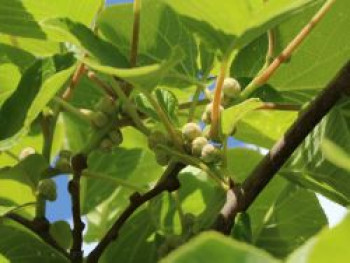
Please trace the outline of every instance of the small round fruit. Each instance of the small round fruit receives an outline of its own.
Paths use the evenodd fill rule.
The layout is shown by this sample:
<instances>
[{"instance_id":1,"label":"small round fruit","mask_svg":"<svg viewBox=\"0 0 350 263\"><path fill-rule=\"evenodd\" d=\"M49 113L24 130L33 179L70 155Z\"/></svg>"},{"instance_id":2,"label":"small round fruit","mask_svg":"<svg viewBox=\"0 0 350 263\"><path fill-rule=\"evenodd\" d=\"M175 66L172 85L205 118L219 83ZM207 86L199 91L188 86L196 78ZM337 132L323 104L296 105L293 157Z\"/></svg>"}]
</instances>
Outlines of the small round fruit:
<instances>
[{"instance_id":1,"label":"small round fruit","mask_svg":"<svg viewBox=\"0 0 350 263\"><path fill-rule=\"evenodd\" d=\"M115 103L113 99L108 97L104 97L99 100L99 101L96 105L96 107L95 107L97 111L101 111L106 114L111 115L116 112L116 107Z\"/></svg>"},{"instance_id":2,"label":"small round fruit","mask_svg":"<svg viewBox=\"0 0 350 263\"><path fill-rule=\"evenodd\" d=\"M40 181L37 188L37 195L38 195L44 199L47 200L51 201L55 201L57 198L57 194L56 183L51 179L44 179Z\"/></svg>"},{"instance_id":3,"label":"small round fruit","mask_svg":"<svg viewBox=\"0 0 350 263\"><path fill-rule=\"evenodd\" d=\"M114 130L112 130L108 135L111 140L115 145L119 145L121 144L123 140L123 136L120 130L118 129Z\"/></svg>"},{"instance_id":4,"label":"small round fruit","mask_svg":"<svg viewBox=\"0 0 350 263\"><path fill-rule=\"evenodd\" d=\"M236 79L232 78L226 78L224 81L223 87L223 91L224 95L228 97L229 98L235 98L239 95L241 91L241 87L239 83Z\"/></svg>"},{"instance_id":5,"label":"small round fruit","mask_svg":"<svg viewBox=\"0 0 350 263\"><path fill-rule=\"evenodd\" d=\"M20 152L19 157L20 160L23 160L28 157L28 156L36 153L35 149L31 147L27 147L25 148Z\"/></svg>"},{"instance_id":6,"label":"small round fruit","mask_svg":"<svg viewBox=\"0 0 350 263\"><path fill-rule=\"evenodd\" d=\"M184 125L182 129L182 135L184 140L190 142L191 142L196 138L201 136L202 134L201 130L198 124L194 123L188 123Z\"/></svg>"},{"instance_id":7,"label":"small round fruit","mask_svg":"<svg viewBox=\"0 0 350 263\"><path fill-rule=\"evenodd\" d=\"M105 126L108 122L109 120L106 114L100 111L93 113L91 119L92 117L92 122L96 127L101 128Z\"/></svg>"},{"instance_id":8,"label":"small round fruit","mask_svg":"<svg viewBox=\"0 0 350 263\"><path fill-rule=\"evenodd\" d=\"M151 150L154 150L157 146L161 144L166 145L168 145L169 141L166 135L162 132L158 130L154 130L149 136L148 139L148 145Z\"/></svg>"},{"instance_id":9,"label":"small round fruit","mask_svg":"<svg viewBox=\"0 0 350 263\"><path fill-rule=\"evenodd\" d=\"M221 156L220 150L214 146L210 144L208 144L204 146L201 153L201 159L206 163L212 163L216 162L220 160Z\"/></svg>"},{"instance_id":10,"label":"small round fruit","mask_svg":"<svg viewBox=\"0 0 350 263\"><path fill-rule=\"evenodd\" d=\"M72 234L71 229L69 225L66 221L57 221L52 224L51 225L49 231L51 235L56 241L59 245L65 249L71 248L70 247L72 243Z\"/></svg>"},{"instance_id":11,"label":"small round fruit","mask_svg":"<svg viewBox=\"0 0 350 263\"><path fill-rule=\"evenodd\" d=\"M198 137L192 141L192 154L195 156L200 157L201 155L202 150L204 146L208 144L208 142L207 138L203 137Z\"/></svg>"},{"instance_id":12,"label":"small round fruit","mask_svg":"<svg viewBox=\"0 0 350 263\"><path fill-rule=\"evenodd\" d=\"M102 140L100 144L100 149L103 150L109 151L110 150L113 148L114 144L112 140L108 138L106 138Z\"/></svg>"}]
</instances>

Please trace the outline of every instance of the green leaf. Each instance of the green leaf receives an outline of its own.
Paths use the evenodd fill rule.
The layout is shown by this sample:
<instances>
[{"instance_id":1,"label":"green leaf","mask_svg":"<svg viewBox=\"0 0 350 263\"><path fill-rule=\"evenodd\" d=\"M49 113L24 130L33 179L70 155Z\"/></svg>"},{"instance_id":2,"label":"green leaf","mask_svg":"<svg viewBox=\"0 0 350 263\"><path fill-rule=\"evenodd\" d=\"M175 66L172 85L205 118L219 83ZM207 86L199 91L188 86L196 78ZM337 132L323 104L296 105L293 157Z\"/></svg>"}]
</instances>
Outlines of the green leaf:
<instances>
[{"instance_id":1,"label":"green leaf","mask_svg":"<svg viewBox=\"0 0 350 263\"><path fill-rule=\"evenodd\" d=\"M279 91L283 98L282 102L302 104L309 101L323 88L329 83L336 74L350 58L350 53L349 36L340 33L350 27L350 20L348 16L344 16L344 10L348 10L350 3L346 0L337 0L323 19L316 26L308 36L307 38L293 54L292 58L281 66L268 82L272 87ZM262 67L265 62L267 47L267 37L264 35L239 52L234 61L231 70L231 75L237 77L254 77ZM275 55L279 54L309 21L322 5L326 1L317 1L314 7L302 10L298 13L275 28Z\"/></svg>"},{"instance_id":2,"label":"green leaf","mask_svg":"<svg viewBox=\"0 0 350 263\"><path fill-rule=\"evenodd\" d=\"M193 37L179 18L177 14L164 4L163 0L144 0L142 4L139 42L137 66L144 66L161 63L163 61L168 59L175 46L181 47L184 56L179 58L179 62L173 70L169 72L162 80L162 84L167 86L179 88L185 86L187 86L193 82L197 82L199 72L196 61L197 57L197 46ZM132 4L124 4L120 5L115 5L104 10L99 17L97 22L99 28L102 33L108 40L119 48L126 58L130 58L131 37L131 33L133 29L133 8Z\"/></svg>"},{"instance_id":3,"label":"green leaf","mask_svg":"<svg viewBox=\"0 0 350 263\"><path fill-rule=\"evenodd\" d=\"M127 69L123 68L118 68L107 66L101 65L98 63L89 59L82 59L83 62L88 66L100 72L110 75L112 75L125 80L130 83L136 88L142 91L151 92L161 81L172 68L180 62L183 56L183 53L180 47L174 47L171 51L168 58L160 63L151 65L134 68Z\"/></svg>"},{"instance_id":4,"label":"green leaf","mask_svg":"<svg viewBox=\"0 0 350 263\"><path fill-rule=\"evenodd\" d=\"M49 166L48 162L42 155L36 154L30 155L13 167L9 168L4 168L0 170L0 180L14 180L26 184L31 187L34 192L43 173Z\"/></svg>"},{"instance_id":5,"label":"green leaf","mask_svg":"<svg viewBox=\"0 0 350 263\"><path fill-rule=\"evenodd\" d=\"M241 103L224 110L224 111L222 115L222 129L224 134L226 134L230 135L235 129L238 122L246 115L262 106L264 104L258 99L250 99Z\"/></svg>"},{"instance_id":6,"label":"green leaf","mask_svg":"<svg viewBox=\"0 0 350 263\"><path fill-rule=\"evenodd\" d=\"M156 89L153 93L160 106L166 114L171 122L176 125L178 126L179 122L177 116L178 106L179 104L177 99L175 95L171 92L166 90L160 89ZM158 114L149 101L146 96L141 93L136 96L135 97L135 102L138 107L138 109L148 115L155 120L160 121Z\"/></svg>"},{"instance_id":7,"label":"green leaf","mask_svg":"<svg viewBox=\"0 0 350 263\"><path fill-rule=\"evenodd\" d=\"M211 232L207 233L204 233L179 248L160 262L167 263L181 263L204 262L202 263L217 262L218 258L222 263L237 262L259 262L263 263L268 262L280 262L263 251L248 245L234 240L217 233Z\"/></svg>"},{"instance_id":8,"label":"green leaf","mask_svg":"<svg viewBox=\"0 0 350 263\"><path fill-rule=\"evenodd\" d=\"M350 158L349 154L345 152L342 148L339 147L329 140L325 139L324 139L321 146L322 151L326 158L332 163L338 167L350 171Z\"/></svg>"},{"instance_id":9,"label":"green leaf","mask_svg":"<svg viewBox=\"0 0 350 263\"><path fill-rule=\"evenodd\" d=\"M68 263L69 261L63 256L55 250L50 246L43 242L34 234L28 230L19 225L14 223L9 220L3 220L0 224L0 235L7 238L2 238L0 241L0 258L1 262L9 261L7 262L26 263L33 263L43 261L43 262L62 263ZM1 257L5 258L5 261L2 261Z\"/></svg>"},{"instance_id":10,"label":"green leaf","mask_svg":"<svg viewBox=\"0 0 350 263\"><path fill-rule=\"evenodd\" d=\"M290 180L322 194L332 200L344 206L348 205L350 201L350 179L349 172L336 166L325 158L321 146L324 139L330 140L341 147L347 152L350 152L349 146L350 142L349 123L350 119L348 115L350 103L345 99L340 102L333 109L312 132L306 139L302 145L298 148L280 173Z\"/></svg>"},{"instance_id":11,"label":"green leaf","mask_svg":"<svg viewBox=\"0 0 350 263\"><path fill-rule=\"evenodd\" d=\"M339 262L345 262L350 258L350 253L347 245L348 235L350 228L350 219L349 214L339 225L334 228L330 229L325 229L316 236L302 247L296 251L288 258L287 263L316 263Z\"/></svg>"},{"instance_id":12,"label":"green leaf","mask_svg":"<svg viewBox=\"0 0 350 263\"><path fill-rule=\"evenodd\" d=\"M176 1L172 0L167 2L176 12L185 17L184 19L191 29L197 33L214 47L218 49L224 54L229 53L235 48L239 48L244 46L252 41L268 30L268 29L277 25L297 11L314 1L306 0L290 1L292 0L270 1L266 2L265 4L251 1L241 0L228 1L222 0L213 2L209 0L199 2L194 0L184 2L180 0Z\"/></svg>"},{"instance_id":13,"label":"green leaf","mask_svg":"<svg viewBox=\"0 0 350 263\"><path fill-rule=\"evenodd\" d=\"M259 234L255 236L254 244L259 247L265 249L276 257L281 258L285 257L322 229L327 223L327 219L323 211L315 194L309 191L294 185L290 185L285 187L274 203L266 213L265 219L260 229Z\"/></svg>"},{"instance_id":14,"label":"green leaf","mask_svg":"<svg viewBox=\"0 0 350 263\"><path fill-rule=\"evenodd\" d=\"M265 249L277 257L284 257L302 244L309 238L319 231L328 222L314 193L289 183L281 176L277 175L259 196L248 210L251 227L252 237L251 243L261 248ZM254 168L262 157L258 153L251 150L241 149L231 149L228 153L228 171L240 182L246 178ZM297 226L293 223L297 221Z\"/></svg>"},{"instance_id":15,"label":"green leaf","mask_svg":"<svg viewBox=\"0 0 350 263\"><path fill-rule=\"evenodd\" d=\"M8 148L21 136L26 133L30 125L59 89L64 85L74 70L71 66L73 61L73 57L69 54L62 56L58 55L52 58L41 59L34 63L31 67L26 70L21 79L15 92L5 101L0 110L0 126L5 128L0 131L0 148Z\"/></svg>"},{"instance_id":16,"label":"green leaf","mask_svg":"<svg viewBox=\"0 0 350 263\"><path fill-rule=\"evenodd\" d=\"M0 43L0 63L12 63L18 67L20 70L22 74L28 66L29 67L33 62L34 62L35 58L33 55L23 50L6 44Z\"/></svg>"},{"instance_id":17,"label":"green leaf","mask_svg":"<svg viewBox=\"0 0 350 263\"><path fill-rule=\"evenodd\" d=\"M106 153L99 151L95 151L90 154L88 158L88 171L104 175L110 178L109 180L98 178L86 178L86 187L84 195L85 196L83 208L82 207L83 213L87 213L97 205L109 198L119 185L117 183L113 183L113 178L118 179L122 179L141 188L145 187L151 182L161 175L162 171L161 167L157 165L152 154L148 150L116 148L113 152ZM130 193L132 189L127 189L127 192Z\"/></svg>"},{"instance_id":18,"label":"green leaf","mask_svg":"<svg viewBox=\"0 0 350 263\"><path fill-rule=\"evenodd\" d=\"M74 8L72 8L72 2L69 0L58 0L48 4L46 0L23 0L25 1L17 0L10 1L4 0L0 0L0 18L2 22L0 26L0 32L11 35L29 38L46 39L47 35L41 27L41 23L48 18L59 17L67 17L75 21L90 25L101 4L101 1L89 0L78 0L74 2Z\"/></svg>"},{"instance_id":19,"label":"green leaf","mask_svg":"<svg viewBox=\"0 0 350 263\"><path fill-rule=\"evenodd\" d=\"M257 145L266 148L270 148L274 145L276 141L280 139L297 118L298 114L297 112L292 112L269 110L258 110L256 111L252 111L247 114L238 122L236 132L234 135L235 138L244 142Z\"/></svg>"},{"instance_id":20,"label":"green leaf","mask_svg":"<svg viewBox=\"0 0 350 263\"><path fill-rule=\"evenodd\" d=\"M65 249L69 249L71 247L72 241L72 234L70 226L66 221L57 221L53 223L52 223L49 230L52 237L56 240L59 245Z\"/></svg>"},{"instance_id":21,"label":"green leaf","mask_svg":"<svg viewBox=\"0 0 350 263\"><path fill-rule=\"evenodd\" d=\"M156 230L153 224L155 218L156 218L160 212L154 213L149 209L143 209L130 219L125 225L118 238L118 242L111 243L103 254L100 261L103 263L113 262L117 258L122 262L136 263L141 262L150 263L157 262L157 248L155 240L155 232Z\"/></svg>"},{"instance_id":22,"label":"green leaf","mask_svg":"<svg viewBox=\"0 0 350 263\"><path fill-rule=\"evenodd\" d=\"M4 63L0 65L0 80L1 84L0 99L0 107L12 93L16 88L21 78L21 74L19 68L15 65L11 63Z\"/></svg>"}]
</instances>

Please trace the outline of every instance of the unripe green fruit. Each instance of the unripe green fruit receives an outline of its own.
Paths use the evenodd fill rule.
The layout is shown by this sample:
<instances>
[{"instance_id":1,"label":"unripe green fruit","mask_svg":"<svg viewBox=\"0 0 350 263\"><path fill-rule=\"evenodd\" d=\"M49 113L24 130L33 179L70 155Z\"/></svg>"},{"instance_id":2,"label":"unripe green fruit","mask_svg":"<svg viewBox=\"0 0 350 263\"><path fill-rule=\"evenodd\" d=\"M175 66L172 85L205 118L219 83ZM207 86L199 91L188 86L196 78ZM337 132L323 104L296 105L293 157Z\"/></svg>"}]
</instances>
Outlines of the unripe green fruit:
<instances>
[{"instance_id":1,"label":"unripe green fruit","mask_svg":"<svg viewBox=\"0 0 350 263\"><path fill-rule=\"evenodd\" d=\"M208 140L204 137L198 137L192 141L192 154L195 156L200 157L201 155L202 150L204 146L208 144Z\"/></svg>"},{"instance_id":2,"label":"unripe green fruit","mask_svg":"<svg viewBox=\"0 0 350 263\"><path fill-rule=\"evenodd\" d=\"M109 151L110 150L113 148L114 144L112 140L108 138L106 138L102 140L100 144L100 149L103 150Z\"/></svg>"},{"instance_id":3,"label":"unripe green fruit","mask_svg":"<svg viewBox=\"0 0 350 263\"><path fill-rule=\"evenodd\" d=\"M200 137L202 134L201 130L198 124L194 123L186 123L182 129L182 136L184 140L188 142L192 142L195 138Z\"/></svg>"},{"instance_id":4,"label":"unripe green fruit","mask_svg":"<svg viewBox=\"0 0 350 263\"><path fill-rule=\"evenodd\" d=\"M159 165L164 166L168 165L168 164L170 160L170 156L163 151L161 150L159 151L155 151L156 160Z\"/></svg>"},{"instance_id":5,"label":"unripe green fruit","mask_svg":"<svg viewBox=\"0 0 350 263\"><path fill-rule=\"evenodd\" d=\"M148 139L148 145L151 150L154 150L157 146L161 144L166 145L168 145L169 141L166 135L162 132L158 130L154 130L149 136Z\"/></svg>"},{"instance_id":6,"label":"unripe green fruit","mask_svg":"<svg viewBox=\"0 0 350 263\"><path fill-rule=\"evenodd\" d=\"M31 147L27 147L23 149L22 150L19 155L19 159L22 160L23 160L28 157L28 156L36 153L35 149Z\"/></svg>"},{"instance_id":7,"label":"unripe green fruit","mask_svg":"<svg viewBox=\"0 0 350 263\"><path fill-rule=\"evenodd\" d=\"M116 112L116 107L115 103L112 98L106 97L102 97L96 105L95 107L96 111L101 111L106 114L111 115Z\"/></svg>"},{"instance_id":8,"label":"unripe green fruit","mask_svg":"<svg viewBox=\"0 0 350 263\"><path fill-rule=\"evenodd\" d=\"M220 150L214 146L210 144L208 144L204 146L201 153L201 159L206 163L212 163L216 162L220 160L221 156Z\"/></svg>"},{"instance_id":9,"label":"unripe green fruit","mask_svg":"<svg viewBox=\"0 0 350 263\"><path fill-rule=\"evenodd\" d=\"M119 145L121 144L123 140L123 136L120 130L119 129L117 130L112 130L108 135L111 140L115 145Z\"/></svg>"},{"instance_id":10,"label":"unripe green fruit","mask_svg":"<svg viewBox=\"0 0 350 263\"><path fill-rule=\"evenodd\" d=\"M62 248L66 249L70 248L70 247L72 243L72 233L69 224L65 221L55 221L50 227L49 231L51 235Z\"/></svg>"},{"instance_id":11,"label":"unripe green fruit","mask_svg":"<svg viewBox=\"0 0 350 263\"><path fill-rule=\"evenodd\" d=\"M40 181L37 188L37 195L46 200L53 201L55 201L57 198L57 194L56 183L51 179L44 179Z\"/></svg>"},{"instance_id":12,"label":"unripe green fruit","mask_svg":"<svg viewBox=\"0 0 350 263\"><path fill-rule=\"evenodd\" d=\"M94 112L91 117L92 122L96 127L101 128L108 124L108 120L109 122L108 116L104 113L100 111L96 112Z\"/></svg>"},{"instance_id":13,"label":"unripe green fruit","mask_svg":"<svg viewBox=\"0 0 350 263\"><path fill-rule=\"evenodd\" d=\"M223 91L224 95L228 97L229 98L235 98L239 95L241 91L241 87L239 83L236 79L232 78L226 78L224 81L223 87Z\"/></svg>"},{"instance_id":14,"label":"unripe green fruit","mask_svg":"<svg viewBox=\"0 0 350 263\"><path fill-rule=\"evenodd\" d=\"M59 170L61 171L59 172L66 173L70 173L72 171L70 161L64 158L59 158L55 164L55 168Z\"/></svg>"}]
</instances>

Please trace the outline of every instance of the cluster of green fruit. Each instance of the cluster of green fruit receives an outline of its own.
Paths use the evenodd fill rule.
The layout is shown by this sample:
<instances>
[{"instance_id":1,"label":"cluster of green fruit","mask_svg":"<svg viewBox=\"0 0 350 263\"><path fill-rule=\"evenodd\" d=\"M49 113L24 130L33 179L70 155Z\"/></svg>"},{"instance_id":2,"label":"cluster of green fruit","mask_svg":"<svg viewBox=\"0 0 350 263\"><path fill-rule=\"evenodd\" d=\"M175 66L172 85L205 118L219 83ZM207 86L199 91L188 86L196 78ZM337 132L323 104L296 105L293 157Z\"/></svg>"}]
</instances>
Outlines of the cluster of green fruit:
<instances>
[{"instance_id":1,"label":"cluster of green fruit","mask_svg":"<svg viewBox=\"0 0 350 263\"><path fill-rule=\"evenodd\" d=\"M43 200L54 201L57 199L57 190L55 181L52 179L44 179L40 180L36 189L36 195Z\"/></svg>"},{"instance_id":2,"label":"cluster of green fruit","mask_svg":"<svg viewBox=\"0 0 350 263\"><path fill-rule=\"evenodd\" d=\"M95 106L95 111L91 113L91 121L94 128L100 129L106 127L110 122L112 117L118 114L118 108L115 102L112 98L106 97L102 97L99 101ZM120 129L113 129L100 141L100 149L105 150L111 150L112 148L121 144L123 140L123 137Z\"/></svg>"},{"instance_id":3,"label":"cluster of green fruit","mask_svg":"<svg viewBox=\"0 0 350 263\"><path fill-rule=\"evenodd\" d=\"M216 163L221 160L221 154L220 149L211 144L208 139L204 136L202 131L198 124L194 123L188 123L183 126L181 133L183 145L186 153L201 159L204 163L211 164ZM158 164L163 166L168 164L172 156L164 150L157 147L161 145L171 148L173 147L173 143L168 136L167 136L162 132L157 130L152 132L148 139L148 145L150 149L154 151Z\"/></svg>"},{"instance_id":4,"label":"cluster of green fruit","mask_svg":"<svg viewBox=\"0 0 350 263\"><path fill-rule=\"evenodd\" d=\"M224 111L224 106L228 106L231 101L239 96L241 92L241 87L239 83L236 79L232 78L227 78L224 80L223 87L221 96L221 100L220 111ZM204 112L202 116L202 121L207 124L211 124L211 119L213 107L213 103L209 103L206 107Z\"/></svg>"}]
</instances>

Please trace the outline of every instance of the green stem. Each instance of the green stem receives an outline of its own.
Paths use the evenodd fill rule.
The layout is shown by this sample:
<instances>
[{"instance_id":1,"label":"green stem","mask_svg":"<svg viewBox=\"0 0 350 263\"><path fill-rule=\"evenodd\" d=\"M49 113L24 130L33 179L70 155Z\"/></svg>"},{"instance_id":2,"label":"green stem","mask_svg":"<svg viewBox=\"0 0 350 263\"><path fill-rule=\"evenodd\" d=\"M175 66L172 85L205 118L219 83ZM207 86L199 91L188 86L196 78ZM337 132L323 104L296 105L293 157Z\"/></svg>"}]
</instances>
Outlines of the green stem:
<instances>
[{"instance_id":1,"label":"green stem","mask_svg":"<svg viewBox=\"0 0 350 263\"><path fill-rule=\"evenodd\" d=\"M188 122L192 122L195 116L195 112L197 107L199 103L199 98L202 91L205 90L206 87L203 85L198 85L196 89L195 93L193 97L189 112Z\"/></svg>"},{"instance_id":2,"label":"green stem","mask_svg":"<svg viewBox=\"0 0 350 263\"><path fill-rule=\"evenodd\" d=\"M119 85L115 80L113 80L112 85L113 90L115 91L117 95L125 106L125 109L139 130L146 135L149 135L150 133L149 129L145 126L139 116L135 107L130 101L122 89Z\"/></svg>"},{"instance_id":3,"label":"green stem","mask_svg":"<svg viewBox=\"0 0 350 263\"><path fill-rule=\"evenodd\" d=\"M87 178L98 179L107 181L112 182L115 184L135 191L142 192L145 190L144 188L140 187L129 182L128 181L117 178L112 177L96 172L94 172L85 170L82 172L82 176Z\"/></svg>"},{"instance_id":4,"label":"green stem","mask_svg":"<svg viewBox=\"0 0 350 263\"><path fill-rule=\"evenodd\" d=\"M57 96L53 98L53 101L58 105L64 110L70 113L76 117L80 119L89 123L91 122L90 117L86 115L79 111L80 110L76 108L64 100Z\"/></svg>"},{"instance_id":5,"label":"green stem","mask_svg":"<svg viewBox=\"0 0 350 263\"><path fill-rule=\"evenodd\" d=\"M155 110L157 112L158 116L169 134L173 140L174 144L175 145L177 149L181 151L183 149L182 144L181 138L180 138L173 125L170 121L168 117L165 113L164 111L158 103L153 97L150 93L144 93L144 94Z\"/></svg>"},{"instance_id":6,"label":"green stem","mask_svg":"<svg viewBox=\"0 0 350 263\"><path fill-rule=\"evenodd\" d=\"M173 195L175 202L176 209L179 215L180 222L182 230L182 233L185 234L186 226L184 213L182 207L180 198L179 193L180 192L176 191L171 195Z\"/></svg>"}]
</instances>

